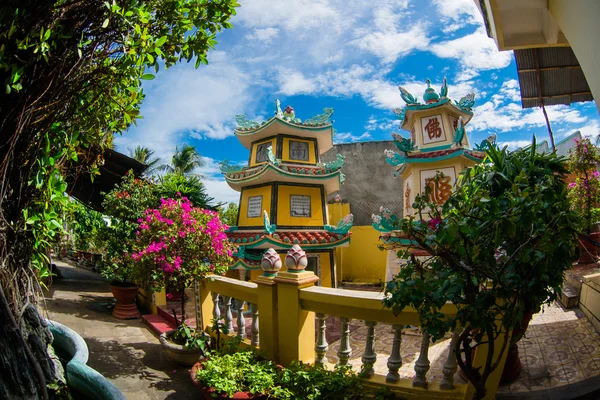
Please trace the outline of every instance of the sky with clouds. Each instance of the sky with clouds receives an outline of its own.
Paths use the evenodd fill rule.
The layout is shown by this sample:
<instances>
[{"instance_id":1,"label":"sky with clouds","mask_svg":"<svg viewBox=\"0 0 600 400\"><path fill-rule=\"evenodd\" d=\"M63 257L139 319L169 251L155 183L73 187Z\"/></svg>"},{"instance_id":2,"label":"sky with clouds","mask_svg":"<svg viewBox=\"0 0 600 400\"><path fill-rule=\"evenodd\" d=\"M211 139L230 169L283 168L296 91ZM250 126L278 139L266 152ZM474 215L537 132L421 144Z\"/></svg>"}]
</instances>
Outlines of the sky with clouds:
<instances>
[{"instance_id":1,"label":"sky with clouds","mask_svg":"<svg viewBox=\"0 0 600 400\"><path fill-rule=\"evenodd\" d=\"M467 127L472 143L481 141L493 132L499 141L512 147L527 144L535 132L540 142L549 136L541 109L522 109L513 52L498 52L493 40L487 37L482 19L473 0L379 0L371 3L361 0L239 0L241 5L232 21L234 28L218 35L219 44L209 54L209 64L194 69L193 64L181 64L158 73L156 79L144 82L145 101L140 112L145 117L114 141L118 150L124 152L138 144L151 148L165 161L169 160L176 146L185 143L194 145L205 159L206 165L197 171L204 175L208 193L218 201L238 201L240 195L228 187L218 170L218 162L225 159L245 166L249 153L234 136L235 115L244 113L251 119L261 121L273 116L276 99L280 99L283 108L290 104L295 110L296 116L304 120L322 112L323 107L333 107L337 143L391 139L392 130L399 130L392 108L405 106L397 88L399 84L421 99L428 77L437 91L445 75L449 85L449 97L457 100L469 92L477 94L474 117ZM585 135L599 135L600 121L595 103L590 102L564 106L546 107L557 141L578 129Z\"/></svg>"}]
</instances>

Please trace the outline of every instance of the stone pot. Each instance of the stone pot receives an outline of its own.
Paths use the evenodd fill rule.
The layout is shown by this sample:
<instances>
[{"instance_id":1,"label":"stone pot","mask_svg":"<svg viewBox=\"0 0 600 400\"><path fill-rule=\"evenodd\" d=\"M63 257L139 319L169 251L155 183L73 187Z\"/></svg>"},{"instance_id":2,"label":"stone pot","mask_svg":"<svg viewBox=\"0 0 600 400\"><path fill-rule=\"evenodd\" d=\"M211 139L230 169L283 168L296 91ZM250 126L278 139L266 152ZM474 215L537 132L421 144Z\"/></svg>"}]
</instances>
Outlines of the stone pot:
<instances>
[{"instance_id":1,"label":"stone pot","mask_svg":"<svg viewBox=\"0 0 600 400\"><path fill-rule=\"evenodd\" d=\"M201 389L203 397L201 398L208 400L216 399L220 400L237 399L235 400L248 399L255 399L253 400L267 399L269 396L262 394L252 394L248 392L236 392L231 398L225 394L216 394L214 389L209 387L205 386L198 381L196 375L198 370L202 368L202 361L197 361L193 366L190 372L191 378L195 385Z\"/></svg>"},{"instance_id":2,"label":"stone pot","mask_svg":"<svg viewBox=\"0 0 600 400\"><path fill-rule=\"evenodd\" d=\"M159 339L162 346L165 350L169 358L176 363L183 366L193 366L203 356L203 352L198 349L188 349L186 346L174 343L171 339L177 330L170 330L160 335Z\"/></svg>"},{"instance_id":3,"label":"stone pot","mask_svg":"<svg viewBox=\"0 0 600 400\"><path fill-rule=\"evenodd\" d=\"M134 285L132 286L128 286L110 285L110 288L117 302L113 311L112 314L115 318L122 319L129 319L140 318L141 314L137 308L135 301L136 300L138 287Z\"/></svg>"}]
</instances>

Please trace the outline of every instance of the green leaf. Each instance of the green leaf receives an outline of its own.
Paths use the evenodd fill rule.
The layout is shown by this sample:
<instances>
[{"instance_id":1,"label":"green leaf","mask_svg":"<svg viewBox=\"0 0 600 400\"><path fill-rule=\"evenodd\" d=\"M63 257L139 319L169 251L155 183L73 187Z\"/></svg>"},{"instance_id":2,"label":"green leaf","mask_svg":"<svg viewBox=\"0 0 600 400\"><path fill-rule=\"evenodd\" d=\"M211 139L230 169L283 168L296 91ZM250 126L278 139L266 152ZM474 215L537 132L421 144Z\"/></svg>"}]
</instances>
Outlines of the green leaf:
<instances>
[{"instance_id":1,"label":"green leaf","mask_svg":"<svg viewBox=\"0 0 600 400\"><path fill-rule=\"evenodd\" d=\"M155 47L160 47L166 42L167 38L167 36L163 36L157 40L155 44Z\"/></svg>"},{"instance_id":2,"label":"green leaf","mask_svg":"<svg viewBox=\"0 0 600 400\"><path fill-rule=\"evenodd\" d=\"M147 80L151 80L155 79L155 75L148 73L143 74L140 78L140 79Z\"/></svg>"},{"instance_id":3,"label":"green leaf","mask_svg":"<svg viewBox=\"0 0 600 400\"><path fill-rule=\"evenodd\" d=\"M102 28L106 28L108 26L109 22L109 18L106 18L103 23L102 26Z\"/></svg>"}]
</instances>

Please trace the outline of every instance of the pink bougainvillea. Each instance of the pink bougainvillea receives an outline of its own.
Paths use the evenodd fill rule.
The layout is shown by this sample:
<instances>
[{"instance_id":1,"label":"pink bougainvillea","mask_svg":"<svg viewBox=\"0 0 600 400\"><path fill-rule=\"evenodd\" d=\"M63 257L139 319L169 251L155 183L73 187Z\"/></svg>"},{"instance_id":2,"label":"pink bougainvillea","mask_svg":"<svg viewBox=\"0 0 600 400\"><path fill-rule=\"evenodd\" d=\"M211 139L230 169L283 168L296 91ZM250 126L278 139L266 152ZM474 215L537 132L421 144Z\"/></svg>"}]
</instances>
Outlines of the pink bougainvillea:
<instances>
[{"instance_id":1,"label":"pink bougainvillea","mask_svg":"<svg viewBox=\"0 0 600 400\"><path fill-rule=\"evenodd\" d=\"M140 221L137 238L131 258L138 263L137 278L152 285L156 289L161 289L169 282L177 287L185 287L195 280L203 279L208 273L224 274L232 261L233 245L229 243L225 232L228 228L219 218L216 212L193 207L185 196L178 199L162 199L159 209L147 209Z\"/></svg>"}]
</instances>

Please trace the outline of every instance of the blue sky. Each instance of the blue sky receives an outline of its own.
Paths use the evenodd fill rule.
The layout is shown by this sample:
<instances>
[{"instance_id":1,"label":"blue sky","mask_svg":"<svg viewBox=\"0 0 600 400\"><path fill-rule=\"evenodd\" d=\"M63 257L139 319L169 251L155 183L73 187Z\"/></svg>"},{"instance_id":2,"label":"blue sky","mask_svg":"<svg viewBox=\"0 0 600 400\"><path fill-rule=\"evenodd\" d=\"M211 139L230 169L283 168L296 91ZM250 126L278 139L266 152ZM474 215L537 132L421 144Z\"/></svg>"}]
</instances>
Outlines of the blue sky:
<instances>
[{"instance_id":1,"label":"blue sky","mask_svg":"<svg viewBox=\"0 0 600 400\"><path fill-rule=\"evenodd\" d=\"M513 147L527 144L534 132L541 141L548 137L541 109L521 109L516 69L512 52L499 52L486 34L481 17L473 0L381 0L370 2L362 0L238 0L242 5L233 19L234 29L219 34L217 48L209 53L209 65L194 69L192 64L181 64L158 73L156 79L144 83L146 98L141 110L144 119L115 140L117 149L124 152L138 144L151 148L164 160L169 160L175 146L185 143L194 145L205 158L206 166L197 171L206 176L205 183L208 193L218 201L238 201L238 193L229 188L219 173L217 162L227 158L231 163L246 163L248 152L233 135L235 114L244 113L251 119L264 120L273 116L275 99L280 99L283 108L291 104L299 118L307 119L321 112L324 107L333 107L337 143L391 139L391 132L400 130L391 109L405 106L396 86L401 85L421 99L428 77L437 91L444 76L448 77L449 97L457 100L469 92L476 92L475 116L466 128L472 142L479 142L492 133L497 134L498 141ZM548 107L547 111L557 140L578 129L585 135L600 134L600 121L595 103L590 102L567 106Z\"/></svg>"}]
</instances>

